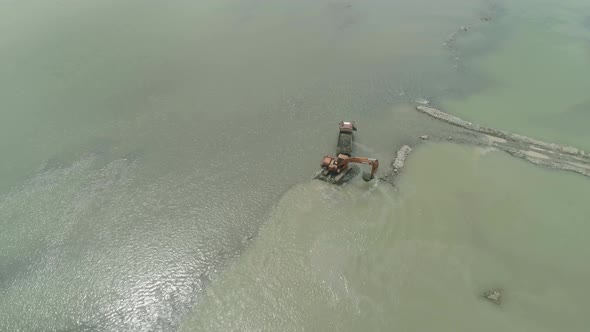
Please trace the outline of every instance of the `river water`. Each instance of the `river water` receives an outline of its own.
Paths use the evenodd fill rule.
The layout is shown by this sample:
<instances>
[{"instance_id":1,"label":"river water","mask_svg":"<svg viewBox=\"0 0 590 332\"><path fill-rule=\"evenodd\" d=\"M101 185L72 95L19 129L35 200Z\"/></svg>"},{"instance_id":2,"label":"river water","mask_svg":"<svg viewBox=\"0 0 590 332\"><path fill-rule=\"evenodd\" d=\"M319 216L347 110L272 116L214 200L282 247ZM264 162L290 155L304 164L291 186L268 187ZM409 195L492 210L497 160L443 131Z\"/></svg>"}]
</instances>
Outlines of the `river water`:
<instances>
[{"instance_id":1,"label":"river water","mask_svg":"<svg viewBox=\"0 0 590 332\"><path fill-rule=\"evenodd\" d=\"M254 0L182 1L20 2L0 1L0 46L3 62L0 88L0 331L274 331L291 330L586 331L590 247L587 243L590 181L582 176L540 168L497 151L450 143L432 142L417 146L395 187L382 182L363 183L359 178L341 188L310 180L322 156L333 151L339 120L358 120L356 153L379 158L386 166L399 146L418 143L420 134L452 135L452 130L412 110L419 97L471 121L543 139L590 149L589 122L590 8L584 1L383 1L262 1ZM499 307L481 298L482 291L503 288L503 304Z\"/></svg>"}]
</instances>

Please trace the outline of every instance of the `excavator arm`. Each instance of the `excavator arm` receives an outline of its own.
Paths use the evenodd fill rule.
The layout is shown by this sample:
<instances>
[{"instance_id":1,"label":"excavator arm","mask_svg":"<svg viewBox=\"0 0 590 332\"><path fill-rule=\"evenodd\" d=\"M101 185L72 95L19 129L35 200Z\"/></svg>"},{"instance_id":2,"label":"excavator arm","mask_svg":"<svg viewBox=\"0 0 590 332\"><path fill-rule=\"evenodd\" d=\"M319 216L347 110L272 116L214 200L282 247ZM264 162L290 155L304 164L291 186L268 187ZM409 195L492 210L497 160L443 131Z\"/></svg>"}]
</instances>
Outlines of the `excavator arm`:
<instances>
[{"instance_id":1,"label":"excavator arm","mask_svg":"<svg viewBox=\"0 0 590 332\"><path fill-rule=\"evenodd\" d=\"M368 182L369 181L373 179L378 169L379 165L379 161L377 159L371 158L357 157L354 157L345 159L346 164L347 163L357 163L362 164L371 165L372 167L370 175L364 174L363 175L363 179Z\"/></svg>"}]
</instances>

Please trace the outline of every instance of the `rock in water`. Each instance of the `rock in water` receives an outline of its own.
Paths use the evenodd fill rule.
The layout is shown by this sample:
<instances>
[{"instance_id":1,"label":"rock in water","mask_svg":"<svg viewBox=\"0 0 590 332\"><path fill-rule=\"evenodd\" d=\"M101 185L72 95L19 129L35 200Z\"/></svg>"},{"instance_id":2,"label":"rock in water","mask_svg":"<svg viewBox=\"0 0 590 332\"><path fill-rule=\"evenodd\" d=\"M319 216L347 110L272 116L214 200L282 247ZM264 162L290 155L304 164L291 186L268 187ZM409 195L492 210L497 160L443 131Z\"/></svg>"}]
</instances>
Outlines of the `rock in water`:
<instances>
[{"instance_id":1,"label":"rock in water","mask_svg":"<svg viewBox=\"0 0 590 332\"><path fill-rule=\"evenodd\" d=\"M397 151L395 159L391 162L390 167L388 171L384 176L380 177L380 180L384 181L392 185L396 185L394 183L394 179L397 173L404 167L406 159L413 149L409 145L405 145Z\"/></svg>"},{"instance_id":2,"label":"rock in water","mask_svg":"<svg viewBox=\"0 0 590 332\"><path fill-rule=\"evenodd\" d=\"M392 164L392 167L393 171L397 173L400 170L404 167L407 156L411 153L412 150L410 146L404 145L397 153L395 158Z\"/></svg>"},{"instance_id":3,"label":"rock in water","mask_svg":"<svg viewBox=\"0 0 590 332\"><path fill-rule=\"evenodd\" d=\"M419 137L421 138L419 139L426 140L427 140L431 137L428 135L423 135Z\"/></svg>"},{"instance_id":4,"label":"rock in water","mask_svg":"<svg viewBox=\"0 0 590 332\"><path fill-rule=\"evenodd\" d=\"M483 297L488 300L497 305L501 305L502 303L502 290L500 289L493 289L487 291L482 294Z\"/></svg>"}]
</instances>

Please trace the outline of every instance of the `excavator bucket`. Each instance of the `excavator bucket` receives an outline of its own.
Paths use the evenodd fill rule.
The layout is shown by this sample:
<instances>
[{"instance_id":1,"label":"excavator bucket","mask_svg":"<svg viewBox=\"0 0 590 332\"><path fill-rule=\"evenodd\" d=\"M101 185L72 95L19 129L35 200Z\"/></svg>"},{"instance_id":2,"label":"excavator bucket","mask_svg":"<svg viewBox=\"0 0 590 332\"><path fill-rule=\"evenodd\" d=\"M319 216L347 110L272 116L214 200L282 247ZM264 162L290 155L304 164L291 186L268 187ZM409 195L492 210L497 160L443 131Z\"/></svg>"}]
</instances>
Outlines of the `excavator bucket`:
<instances>
[{"instance_id":1,"label":"excavator bucket","mask_svg":"<svg viewBox=\"0 0 590 332\"><path fill-rule=\"evenodd\" d=\"M367 172L363 172L362 177L365 182L369 182L375 178L371 175L371 174Z\"/></svg>"}]
</instances>

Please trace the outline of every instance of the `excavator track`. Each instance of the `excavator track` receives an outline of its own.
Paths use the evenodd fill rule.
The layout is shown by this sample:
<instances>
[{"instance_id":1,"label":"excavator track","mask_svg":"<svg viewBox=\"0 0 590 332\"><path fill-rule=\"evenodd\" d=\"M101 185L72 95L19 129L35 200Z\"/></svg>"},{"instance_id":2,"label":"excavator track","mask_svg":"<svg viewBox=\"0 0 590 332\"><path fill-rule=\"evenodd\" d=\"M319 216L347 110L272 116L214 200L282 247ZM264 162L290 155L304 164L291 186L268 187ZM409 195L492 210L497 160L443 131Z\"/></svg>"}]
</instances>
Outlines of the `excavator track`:
<instances>
[{"instance_id":1,"label":"excavator track","mask_svg":"<svg viewBox=\"0 0 590 332\"><path fill-rule=\"evenodd\" d=\"M332 184L341 185L351 180L357 176L360 172L360 168L356 165L352 165L346 170L336 175L332 174L326 170L322 170L318 171L314 177L314 179L320 180Z\"/></svg>"}]
</instances>

